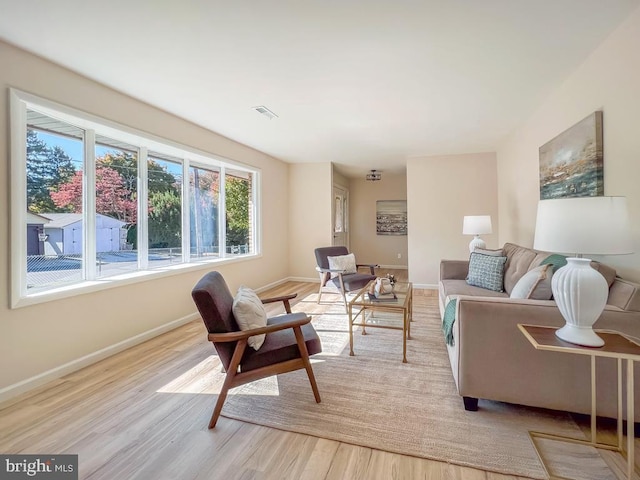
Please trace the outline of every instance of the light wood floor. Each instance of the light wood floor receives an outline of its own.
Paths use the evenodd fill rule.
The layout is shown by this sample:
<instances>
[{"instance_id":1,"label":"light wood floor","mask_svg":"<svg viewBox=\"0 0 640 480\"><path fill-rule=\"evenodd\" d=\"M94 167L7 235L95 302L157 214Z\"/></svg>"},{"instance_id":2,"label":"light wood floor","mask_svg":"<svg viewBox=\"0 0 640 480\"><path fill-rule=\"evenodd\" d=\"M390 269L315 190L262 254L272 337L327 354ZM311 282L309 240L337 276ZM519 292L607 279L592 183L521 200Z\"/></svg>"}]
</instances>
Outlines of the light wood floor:
<instances>
[{"instance_id":1,"label":"light wood floor","mask_svg":"<svg viewBox=\"0 0 640 480\"><path fill-rule=\"evenodd\" d=\"M189 393L189 384L198 382L197 369L206 367L203 344L214 353L213 347L207 344L204 328L200 320L184 326L60 379L21 397L0 409L0 453L79 453L80 477L93 480L136 479L339 479L511 480L519 478L366 448L245 423L221 417L215 430L206 429L216 396ZM265 297L296 291L301 299L317 290L316 284L290 282L260 295ZM185 379L180 391L162 389L185 372L195 370L193 377ZM406 279L406 271L394 271L400 280Z\"/></svg>"}]
</instances>

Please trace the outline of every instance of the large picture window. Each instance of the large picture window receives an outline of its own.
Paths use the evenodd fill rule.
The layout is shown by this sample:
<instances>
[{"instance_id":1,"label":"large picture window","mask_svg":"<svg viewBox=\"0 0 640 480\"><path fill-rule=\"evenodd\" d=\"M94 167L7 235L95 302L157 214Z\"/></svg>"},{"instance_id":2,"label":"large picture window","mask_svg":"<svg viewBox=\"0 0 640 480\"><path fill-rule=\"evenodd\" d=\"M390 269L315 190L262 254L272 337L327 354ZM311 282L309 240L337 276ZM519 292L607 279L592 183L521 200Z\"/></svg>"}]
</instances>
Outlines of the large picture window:
<instances>
[{"instance_id":1,"label":"large picture window","mask_svg":"<svg viewBox=\"0 0 640 480\"><path fill-rule=\"evenodd\" d=\"M100 288L108 283L144 278L141 272L156 275L209 262L217 262L259 254L257 194L259 171L184 146L180 146L12 89L11 95L12 167L12 257L12 303L14 307L71 294L79 288Z\"/></svg>"}]
</instances>

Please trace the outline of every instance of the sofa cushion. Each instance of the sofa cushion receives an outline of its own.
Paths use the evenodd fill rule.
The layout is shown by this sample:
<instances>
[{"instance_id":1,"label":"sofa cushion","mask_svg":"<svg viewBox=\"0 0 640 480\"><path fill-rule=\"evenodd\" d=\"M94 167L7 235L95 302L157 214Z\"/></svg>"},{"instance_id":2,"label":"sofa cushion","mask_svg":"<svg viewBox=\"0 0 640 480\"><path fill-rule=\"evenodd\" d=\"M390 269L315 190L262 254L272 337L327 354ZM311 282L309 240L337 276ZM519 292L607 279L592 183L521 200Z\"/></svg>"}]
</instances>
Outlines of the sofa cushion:
<instances>
[{"instance_id":1,"label":"sofa cushion","mask_svg":"<svg viewBox=\"0 0 640 480\"><path fill-rule=\"evenodd\" d=\"M289 328L267 334L263 346L258 350L246 349L241 362L241 370L245 372L277 363L292 359L300 358L300 354L293 329ZM313 355L321 352L322 348L320 338L310 322L301 326L301 329L309 355ZM275 325L290 321L299 320L307 316L303 313L294 313L276 316L268 319L268 325Z\"/></svg>"},{"instance_id":2,"label":"sofa cushion","mask_svg":"<svg viewBox=\"0 0 640 480\"><path fill-rule=\"evenodd\" d=\"M499 256L504 256L503 249L491 249L475 248L473 252L474 253L478 253L487 255L501 257Z\"/></svg>"},{"instance_id":3,"label":"sofa cushion","mask_svg":"<svg viewBox=\"0 0 640 480\"><path fill-rule=\"evenodd\" d=\"M501 256L500 257L473 252L470 254L469 271L467 278L467 284L499 292L504 291L503 282L503 275L504 267L507 257Z\"/></svg>"},{"instance_id":4,"label":"sofa cushion","mask_svg":"<svg viewBox=\"0 0 640 480\"><path fill-rule=\"evenodd\" d=\"M552 295L551 283L553 268L551 264L545 264L534 268L521 277L512 290L510 298L524 299L545 300L551 299Z\"/></svg>"},{"instance_id":5,"label":"sofa cushion","mask_svg":"<svg viewBox=\"0 0 640 480\"><path fill-rule=\"evenodd\" d=\"M534 267L540 265L541 262L551 254L547 252L542 252L535 250L510 243L505 243L503 249L504 253L507 257L507 261L505 265L504 276L504 289L509 295L518 281L525 274Z\"/></svg>"},{"instance_id":6,"label":"sofa cushion","mask_svg":"<svg viewBox=\"0 0 640 480\"><path fill-rule=\"evenodd\" d=\"M509 296L504 292L499 292L475 286L470 285L464 280L453 279L449 280L441 280L440 282L441 292L446 300L450 299L450 297L457 295L477 296L492 297L498 297L505 298Z\"/></svg>"},{"instance_id":7,"label":"sofa cushion","mask_svg":"<svg viewBox=\"0 0 640 480\"><path fill-rule=\"evenodd\" d=\"M343 276L343 281L346 292L363 289L371 280L377 279L375 275L366 274L362 273L355 273L357 274L347 275ZM331 280L339 290L340 288L339 277L337 277Z\"/></svg>"},{"instance_id":8,"label":"sofa cushion","mask_svg":"<svg viewBox=\"0 0 640 480\"><path fill-rule=\"evenodd\" d=\"M590 265L596 270L603 275L609 287L610 288L616 279L616 270L609 266L596 261L592 261Z\"/></svg>"}]
</instances>

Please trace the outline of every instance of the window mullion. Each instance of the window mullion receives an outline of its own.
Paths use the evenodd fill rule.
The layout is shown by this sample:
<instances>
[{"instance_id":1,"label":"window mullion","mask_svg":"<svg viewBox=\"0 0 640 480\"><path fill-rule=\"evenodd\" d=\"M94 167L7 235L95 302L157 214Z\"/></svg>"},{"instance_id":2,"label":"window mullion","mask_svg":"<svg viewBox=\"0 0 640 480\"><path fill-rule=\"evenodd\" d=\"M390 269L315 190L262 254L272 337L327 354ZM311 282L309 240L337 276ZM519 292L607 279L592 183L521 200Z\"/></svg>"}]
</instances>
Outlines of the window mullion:
<instances>
[{"instance_id":1,"label":"window mullion","mask_svg":"<svg viewBox=\"0 0 640 480\"><path fill-rule=\"evenodd\" d=\"M190 163L188 158L184 158L182 166L182 195L182 262L187 263L191 261L190 248L191 241L190 236L190 182L189 173Z\"/></svg>"},{"instance_id":2,"label":"window mullion","mask_svg":"<svg viewBox=\"0 0 640 480\"><path fill-rule=\"evenodd\" d=\"M218 203L218 219L219 217L218 226L219 230L218 234L220 249L219 254L220 258L225 258L227 253L226 240L226 187L226 171L223 164L220 168L219 194Z\"/></svg>"},{"instance_id":3,"label":"window mullion","mask_svg":"<svg viewBox=\"0 0 640 480\"><path fill-rule=\"evenodd\" d=\"M251 221L252 229L252 235L250 241L253 240L252 253L256 254L261 251L261 228L262 230L261 221L261 192L260 188L262 183L259 172L255 172L252 177L252 203L251 207L252 223Z\"/></svg>"},{"instance_id":4,"label":"window mullion","mask_svg":"<svg viewBox=\"0 0 640 480\"><path fill-rule=\"evenodd\" d=\"M251 229L249 241L251 244L251 253L258 253L261 249L261 234L260 236L262 225L259 223L262 216L260 209L260 202L257 200L261 197L260 192L260 186L262 183L259 176L260 174L257 172L251 176L251 204L249 205L250 211L250 221Z\"/></svg>"},{"instance_id":5,"label":"window mullion","mask_svg":"<svg viewBox=\"0 0 640 480\"><path fill-rule=\"evenodd\" d=\"M82 209L83 219L83 227L82 231L83 245L83 263L85 280L95 280L97 276L96 263L97 257L96 234L96 181L95 130L86 130L84 140L84 164L83 187L83 205Z\"/></svg>"},{"instance_id":6,"label":"window mullion","mask_svg":"<svg viewBox=\"0 0 640 480\"><path fill-rule=\"evenodd\" d=\"M137 203L138 212L137 217L137 234L138 256L138 268L143 270L148 268L148 254L149 250L148 229L148 151L147 147L140 147L138 157L138 167L137 190L138 194Z\"/></svg>"}]
</instances>

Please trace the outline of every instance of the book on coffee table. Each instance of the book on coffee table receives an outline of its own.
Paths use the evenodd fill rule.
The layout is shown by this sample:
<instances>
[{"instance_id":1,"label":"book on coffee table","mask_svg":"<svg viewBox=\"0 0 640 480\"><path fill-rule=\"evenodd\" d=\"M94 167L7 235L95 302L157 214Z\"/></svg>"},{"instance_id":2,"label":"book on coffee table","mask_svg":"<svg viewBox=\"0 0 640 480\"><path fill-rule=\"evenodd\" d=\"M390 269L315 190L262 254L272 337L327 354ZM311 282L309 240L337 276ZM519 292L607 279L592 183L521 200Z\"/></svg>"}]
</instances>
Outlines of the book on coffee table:
<instances>
[{"instance_id":1,"label":"book on coffee table","mask_svg":"<svg viewBox=\"0 0 640 480\"><path fill-rule=\"evenodd\" d=\"M369 300L372 302L397 302L397 297L395 293L391 293L387 294L380 294L376 296L372 294L368 294Z\"/></svg>"}]
</instances>

